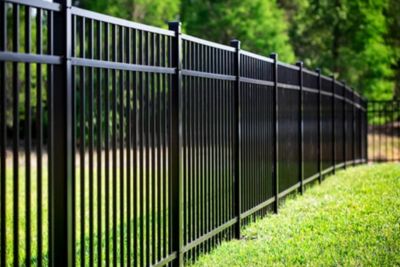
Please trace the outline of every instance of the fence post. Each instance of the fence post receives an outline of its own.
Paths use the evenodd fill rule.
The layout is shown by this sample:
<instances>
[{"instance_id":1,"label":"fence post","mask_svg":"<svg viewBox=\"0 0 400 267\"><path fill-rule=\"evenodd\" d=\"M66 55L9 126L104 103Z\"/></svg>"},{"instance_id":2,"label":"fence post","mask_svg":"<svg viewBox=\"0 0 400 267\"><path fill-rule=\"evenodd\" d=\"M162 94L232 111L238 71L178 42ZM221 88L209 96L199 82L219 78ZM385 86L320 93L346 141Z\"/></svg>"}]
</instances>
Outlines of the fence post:
<instances>
[{"instance_id":1,"label":"fence post","mask_svg":"<svg viewBox=\"0 0 400 267\"><path fill-rule=\"evenodd\" d=\"M295 64L299 67L299 85L300 89L299 96L299 117L300 115L299 123L300 139L299 137L300 149L299 161L300 183L300 193L303 194L304 192L304 183L303 185L304 177L304 122L303 97L304 99L303 92L303 62L300 61Z\"/></svg>"},{"instance_id":2,"label":"fence post","mask_svg":"<svg viewBox=\"0 0 400 267\"><path fill-rule=\"evenodd\" d=\"M359 125L360 129L359 138L360 153L359 151L360 159L360 163L364 163L365 158L364 157L363 151L364 151L363 145L364 131L364 120L363 105L364 101L360 94L359 103Z\"/></svg>"},{"instance_id":3,"label":"fence post","mask_svg":"<svg viewBox=\"0 0 400 267\"><path fill-rule=\"evenodd\" d=\"M345 170L346 168L346 149L347 145L346 136L347 133L346 128L346 84L343 80L342 82L343 98L343 157L344 155L343 161L344 165L343 165Z\"/></svg>"},{"instance_id":4,"label":"fence post","mask_svg":"<svg viewBox=\"0 0 400 267\"><path fill-rule=\"evenodd\" d=\"M360 96L359 103L359 108L358 106L359 112L359 128L360 126L359 135L359 162L360 164L365 162L365 157L363 143L364 145L364 130L365 132L364 123L364 101Z\"/></svg>"},{"instance_id":5,"label":"fence post","mask_svg":"<svg viewBox=\"0 0 400 267\"><path fill-rule=\"evenodd\" d=\"M337 173L336 172L336 142L335 133L336 135L335 126L335 76L333 75L331 75L332 83L332 97L331 101L332 115L332 158L333 170L333 174Z\"/></svg>"},{"instance_id":6,"label":"fence post","mask_svg":"<svg viewBox=\"0 0 400 267\"><path fill-rule=\"evenodd\" d=\"M235 117L235 130L234 153L234 192L235 200L234 198L233 208L237 222L235 226L235 234L236 238L241 239L241 187L240 164L240 142L241 138L240 123L241 118L240 115L241 110L240 109L240 40L232 40L230 45L236 49L235 54L236 52L234 63L234 72L236 76L234 97Z\"/></svg>"},{"instance_id":7,"label":"fence post","mask_svg":"<svg viewBox=\"0 0 400 267\"><path fill-rule=\"evenodd\" d=\"M172 65L175 69L175 73L172 78L171 97L171 108L170 121L171 125L170 150L170 168L171 196L172 204L170 234L172 251L176 252L177 257L173 262L173 266L183 266L183 255L182 251L183 241L183 215L182 217L183 186L181 166L180 160L182 159L182 146L181 142L182 138L182 101L181 97L182 83L182 57L181 22L169 22L169 29L175 32L175 36L172 42L172 57L171 59Z\"/></svg>"},{"instance_id":8,"label":"fence post","mask_svg":"<svg viewBox=\"0 0 400 267\"><path fill-rule=\"evenodd\" d=\"M1 247L0 256L0 266L6 266L6 247L8 246L6 243L6 205L3 203L6 203L6 150L7 140L6 117L6 92L5 88L6 80L6 63L1 61L0 66L0 83L2 88L0 91L0 159L0 203L2 203L0 210L0 249ZM1 21L3 25L0 28L0 50L5 52L7 45L7 14L7 10L4 2L0 4L0 13Z\"/></svg>"},{"instance_id":9,"label":"fence post","mask_svg":"<svg viewBox=\"0 0 400 267\"><path fill-rule=\"evenodd\" d=\"M54 154L54 173L50 197L52 218L51 219L51 244L52 256L49 260L51 266L73 266L73 245L72 238L73 234L72 230L73 220L72 222L73 207L72 203L73 199L73 187L74 183L72 173L72 131L73 127L72 122L72 86L71 52L72 48L71 43L71 0L56 0L55 2L60 3L63 7L60 15L54 16L54 33L57 33L57 38L54 39L54 54L63 56L63 64L54 66L54 80L56 83L56 90L54 90L54 146L57 147Z\"/></svg>"},{"instance_id":10,"label":"fence post","mask_svg":"<svg viewBox=\"0 0 400 267\"><path fill-rule=\"evenodd\" d=\"M318 75L318 169L319 177L318 175L319 183L323 182L322 181L322 173L321 175L322 169L322 120L321 111L322 113L321 104L321 70L318 68L316 71Z\"/></svg>"},{"instance_id":11,"label":"fence post","mask_svg":"<svg viewBox=\"0 0 400 267\"><path fill-rule=\"evenodd\" d=\"M352 92L352 111L353 115L352 128L352 156L353 164L351 165L355 166L356 164L356 156L355 158L356 152L356 142L355 138L356 122L356 117L355 100L355 93L353 89Z\"/></svg>"},{"instance_id":12,"label":"fence post","mask_svg":"<svg viewBox=\"0 0 400 267\"><path fill-rule=\"evenodd\" d=\"M275 123L274 128L273 140L274 148L273 147L274 153L273 160L274 162L273 171L275 200L274 205L274 212L278 214L279 200L279 123L278 116L279 112L278 91L278 54L273 53L269 56L273 59L273 74L274 92L273 107L274 105L273 114L273 119Z\"/></svg>"}]
</instances>

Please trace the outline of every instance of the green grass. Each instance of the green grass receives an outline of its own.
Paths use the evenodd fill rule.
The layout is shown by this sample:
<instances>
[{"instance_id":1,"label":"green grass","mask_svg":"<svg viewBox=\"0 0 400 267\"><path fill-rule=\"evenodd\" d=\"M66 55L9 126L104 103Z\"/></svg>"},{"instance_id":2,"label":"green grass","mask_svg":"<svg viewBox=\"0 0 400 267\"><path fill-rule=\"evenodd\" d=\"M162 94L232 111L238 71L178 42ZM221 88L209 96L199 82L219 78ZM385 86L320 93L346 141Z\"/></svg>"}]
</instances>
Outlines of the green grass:
<instances>
[{"instance_id":1,"label":"green grass","mask_svg":"<svg viewBox=\"0 0 400 267\"><path fill-rule=\"evenodd\" d=\"M400 265L400 164L382 164L376 165L362 166L339 172L336 176L328 177L321 186L316 186L308 189L304 195L287 199L282 206L278 215L270 215L250 225L244 229L244 239L226 242L209 254L201 256L194 266L297 266L301 265L316 266L396 266Z\"/></svg>"},{"instance_id":2,"label":"green grass","mask_svg":"<svg viewBox=\"0 0 400 267\"><path fill-rule=\"evenodd\" d=\"M95 166L93 170L93 184L89 185L89 166L84 167L85 177L84 196L80 194L80 175L81 169L78 164L74 170L76 174L75 203L76 218L75 222L76 246L76 266L80 264L81 247L82 241L85 245L84 256L88 265L89 259L89 188L93 188L93 220L94 232L93 248L95 265L100 260L105 262L105 242L107 238L105 228L105 211L106 207L105 196L105 167L103 162L101 173L101 183L102 189L101 194L102 228L101 233L98 229L97 211L98 201L98 185L97 176L99 171ZM120 252L120 229L124 227L124 240L125 252L123 256L126 260L126 250L128 219L131 223L131 233L137 232L137 237L144 231L140 231L139 221L143 219L143 228L147 229L147 223L150 227L150 241L156 233L152 232L151 227L157 222L159 217L162 222L168 217L168 207L155 207L153 203L145 203L143 216L133 214L128 218L127 212L127 174L124 170L124 221L121 225L120 199L121 195L120 186L121 176L119 164L116 170L116 208L117 225L112 225L113 211L112 207L113 199L113 185L112 180L109 187L110 195L109 203L110 213L109 240L113 240L113 229L116 229L117 262L120 262L122 256ZM42 215L42 230L39 234L37 221L38 215L37 199L38 195L38 171L36 166L31 166L30 207L31 213L30 228L29 232L31 236L31 265L37 266L38 257L42 258L44 266L48 265L48 218L49 214L48 209L48 178L47 159L44 159L42 178L42 204L40 208ZM26 261L26 227L27 223L25 215L26 207L26 170L23 156L19 161L20 165L18 169L18 201L18 244L19 248L18 255L20 265ZM14 184L13 175L14 169L10 157L7 162L6 177L6 262L6 266L12 266L14 249L13 244L14 239L13 226L16 218L13 212ZM81 229L80 221L81 217L80 202L84 197L85 207L85 228ZM38 255L38 235L42 235L42 254ZM161 191L156 180L157 196L162 198L168 189ZM102 242L101 247L102 254L100 259L97 251L99 245L98 238L100 234ZM131 209L133 209L133 181L131 181ZM146 198L146 183L144 182L142 197ZM138 222L137 230L132 227L135 218ZM150 173L157 176L157 170L150 169ZM85 232L83 241L80 237L81 231ZM147 214L147 205L150 205L150 214ZM139 198L139 183L136 179L138 186L137 198ZM110 241L110 252L113 248L113 242ZM37 159L32 155L32 163ZM110 181L112 178L112 172L110 168ZM152 189L151 180L148 190ZM165 234L168 240L168 230ZM164 243L154 245L158 247ZM137 212L140 207L138 202ZM140 177L139 171L136 177ZM160 242L166 242L163 238ZM144 240L148 240L145 235ZM162 227L161 233L164 234Z\"/></svg>"}]
</instances>

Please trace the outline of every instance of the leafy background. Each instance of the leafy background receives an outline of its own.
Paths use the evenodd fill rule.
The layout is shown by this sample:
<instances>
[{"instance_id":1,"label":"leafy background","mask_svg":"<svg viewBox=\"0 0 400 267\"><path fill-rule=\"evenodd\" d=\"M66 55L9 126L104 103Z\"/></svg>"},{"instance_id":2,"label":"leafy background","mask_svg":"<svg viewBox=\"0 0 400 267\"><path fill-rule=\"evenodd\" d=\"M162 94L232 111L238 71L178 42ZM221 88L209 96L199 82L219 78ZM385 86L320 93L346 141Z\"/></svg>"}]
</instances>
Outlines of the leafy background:
<instances>
[{"instance_id":1,"label":"leafy background","mask_svg":"<svg viewBox=\"0 0 400 267\"><path fill-rule=\"evenodd\" d=\"M243 48L265 55L275 52L279 53L280 60L291 63L301 59L309 69L320 67L326 75L335 74L339 80L344 80L369 99L391 99L400 95L400 1L396 0L75 0L74 4L81 7L131 20L165 28L167 21L181 20L185 32L206 39L227 44L233 38L241 39Z\"/></svg>"}]
</instances>

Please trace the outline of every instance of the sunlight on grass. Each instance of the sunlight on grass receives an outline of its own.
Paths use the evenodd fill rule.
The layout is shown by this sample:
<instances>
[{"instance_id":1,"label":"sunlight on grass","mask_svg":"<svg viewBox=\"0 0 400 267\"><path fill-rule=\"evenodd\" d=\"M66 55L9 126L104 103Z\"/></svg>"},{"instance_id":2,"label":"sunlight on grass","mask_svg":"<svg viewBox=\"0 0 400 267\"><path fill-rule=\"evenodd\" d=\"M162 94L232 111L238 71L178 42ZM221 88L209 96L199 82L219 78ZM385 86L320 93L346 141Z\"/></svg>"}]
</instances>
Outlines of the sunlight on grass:
<instances>
[{"instance_id":1,"label":"sunlight on grass","mask_svg":"<svg viewBox=\"0 0 400 267\"><path fill-rule=\"evenodd\" d=\"M300 196L287 200L280 210L278 215L270 215L252 224L245 229L243 239L224 243L210 254L201 257L195 266L296 266L300 265L321 266L392 266L400 265L400 164L383 164L357 167L344 171L340 171L336 176L328 177L321 186L316 186L307 190L304 196Z\"/></svg>"}]
</instances>

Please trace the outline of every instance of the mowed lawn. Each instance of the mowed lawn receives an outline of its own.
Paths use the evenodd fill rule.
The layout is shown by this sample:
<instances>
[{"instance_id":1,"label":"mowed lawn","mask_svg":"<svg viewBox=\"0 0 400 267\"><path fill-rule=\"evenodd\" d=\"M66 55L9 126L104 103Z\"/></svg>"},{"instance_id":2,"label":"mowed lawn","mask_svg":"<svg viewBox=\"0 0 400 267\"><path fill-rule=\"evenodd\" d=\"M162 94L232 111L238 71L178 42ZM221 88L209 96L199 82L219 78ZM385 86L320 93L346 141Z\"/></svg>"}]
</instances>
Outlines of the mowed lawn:
<instances>
[{"instance_id":1,"label":"mowed lawn","mask_svg":"<svg viewBox=\"0 0 400 267\"><path fill-rule=\"evenodd\" d=\"M224 243L208 255L204 255L196 262L195 266L297 266L301 265L314 266L400 266L400 164L382 164L361 166L338 172L335 176L328 177L321 185L309 188L304 195L288 199L282 206L278 215L270 215L248 226L244 231L244 238Z\"/></svg>"},{"instance_id":2,"label":"mowed lawn","mask_svg":"<svg viewBox=\"0 0 400 267\"><path fill-rule=\"evenodd\" d=\"M114 229L116 234L115 238L117 263L121 262L120 246L121 242L121 228L124 227L123 235L125 249L127 242L127 234L128 220L130 224L132 237L137 232L135 238L139 239L142 234L145 245L147 241L147 228L151 233L149 238L152 245L153 235L158 237L152 248L163 247L169 237L167 229L168 207L168 202L163 202L164 198L168 199L168 170L162 178L157 176L163 172L155 168L146 173L146 167L137 167L136 179L137 214L133 215L133 178L130 184L129 192L132 213L128 214L128 190L126 162L124 162L124 172L121 173L119 157L119 151L117 151L117 166L115 170L115 182L113 175L112 161L109 165L109 186L106 188L106 168L103 161L101 169L97 168L97 154L94 155L93 181L90 185L90 168L88 164L89 158L84 159L87 164L84 168L84 187L81 191L81 168L79 163L75 164L75 209L76 266L80 266L82 254L85 258L86 264L89 265L90 245L90 217L93 217L93 251L95 267L100 258L105 263L106 254L105 249L106 237L109 241L111 258L113 261ZM24 266L26 259L26 237L27 233L26 206L27 195L26 186L26 176L25 159L22 152L20 152L18 175L18 194L15 194L14 173L12 158L8 156L6 174L6 218L5 222L6 228L6 266L12 266L14 258L14 224L18 218L18 234L17 238L19 263ZM31 265L36 266L40 256L44 266L48 265L49 239L49 190L47 154L43 158L41 184L42 193L40 210L42 218L41 228L38 224L38 187L38 172L36 155L32 153L31 157L30 184L30 196L29 205L31 218L29 228L31 252ZM109 194L108 202L109 208L109 236L106 235L106 190ZM99 194L101 199L101 232L98 227L99 223L98 215ZM18 217L14 213L14 197L18 197ZM42 254L39 256L38 238L39 234L42 239ZM143 198L143 213L140 209L140 193ZM98 186L98 174L101 174L101 187ZM90 193L92 189L92 214L91 216ZM123 175L123 195L121 191L121 174ZM81 225L82 214L84 215L84 229ZM84 200L84 214L81 210L82 200ZM135 220L138 224L136 231L133 227ZM126 248L123 256L126 262L127 252ZM99 245L101 249L101 256L97 253ZM123 211L121 207L121 197L123 198ZM163 179L160 186L158 178ZM147 175L141 175L140 169ZM84 243L84 251L80 250ZM131 167L131 177L134 175ZM114 182L116 187L114 197ZM146 253L146 246L142 250ZM147 193L150 200L147 202ZM113 224L114 215L116 224ZM152 197L157 197L153 202ZM101 244L98 242L101 236ZM116 209L114 214L114 203Z\"/></svg>"}]
</instances>

